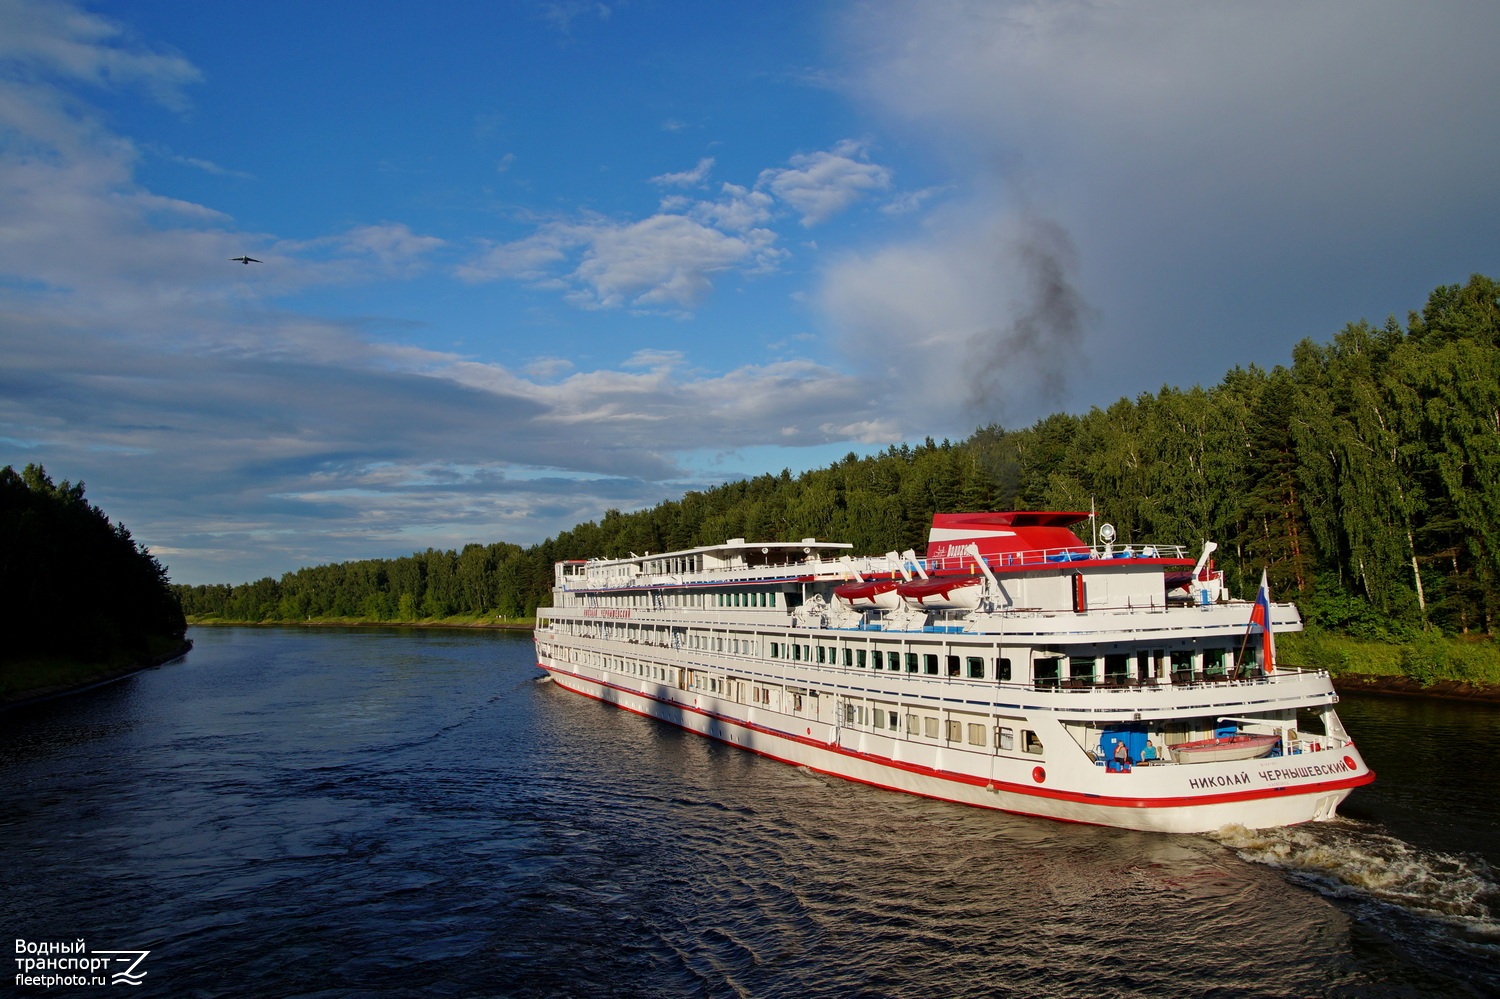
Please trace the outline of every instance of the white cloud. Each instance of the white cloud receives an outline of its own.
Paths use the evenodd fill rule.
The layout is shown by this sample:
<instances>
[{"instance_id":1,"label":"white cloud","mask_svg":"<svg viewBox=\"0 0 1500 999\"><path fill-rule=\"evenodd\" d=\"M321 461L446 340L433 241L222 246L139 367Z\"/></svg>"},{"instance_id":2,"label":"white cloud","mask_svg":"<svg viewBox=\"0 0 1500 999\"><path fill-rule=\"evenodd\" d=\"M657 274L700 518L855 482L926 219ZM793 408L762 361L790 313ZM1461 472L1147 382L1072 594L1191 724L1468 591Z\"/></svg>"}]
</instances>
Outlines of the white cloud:
<instances>
[{"instance_id":1,"label":"white cloud","mask_svg":"<svg viewBox=\"0 0 1500 999\"><path fill-rule=\"evenodd\" d=\"M800 213L802 225L809 227L828 220L872 192L888 189L891 183L891 170L869 162L865 143L845 139L831 150L792 156L790 167L763 170L757 182L757 189L768 189Z\"/></svg>"},{"instance_id":2,"label":"white cloud","mask_svg":"<svg viewBox=\"0 0 1500 999\"><path fill-rule=\"evenodd\" d=\"M469 282L511 278L565 291L569 300L584 308L692 309L711 291L714 276L734 270L756 272L772 268L784 253L775 247L776 234L764 228L729 233L685 214L662 212L635 222L616 222L597 218L545 224L532 235L513 242L491 246L456 271ZM737 221L753 218L754 210L727 204L722 208L668 199L667 205L682 207L710 221L722 219Z\"/></svg>"},{"instance_id":3,"label":"white cloud","mask_svg":"<svg viewBox=\"0 0 1500 999\"><path fill-rule=\"evenodd\" d=\"M170 107L180 108L186 105L181 88L202 78L192 63L175 54L149 51L128 43L121 28L105 18L81 10L69 3L26 0L5 0L0 3L0 65L8 64L33 74L58 75L98 85L141 83L159 100Z\"/></svg>"},{"instance_id":4,"label":"white cloud","mask_svg":"<svg viewBox=\"0 0 1500 999\"><path fill-rule=\"evenodd\" d=\"M692 187L700 185L706 180L714 164L714 159L705 157L699 160L696 166L692 170L676 173L667 173L651 178L651 183L666 186Z\"/></svg>"}]
</instances>

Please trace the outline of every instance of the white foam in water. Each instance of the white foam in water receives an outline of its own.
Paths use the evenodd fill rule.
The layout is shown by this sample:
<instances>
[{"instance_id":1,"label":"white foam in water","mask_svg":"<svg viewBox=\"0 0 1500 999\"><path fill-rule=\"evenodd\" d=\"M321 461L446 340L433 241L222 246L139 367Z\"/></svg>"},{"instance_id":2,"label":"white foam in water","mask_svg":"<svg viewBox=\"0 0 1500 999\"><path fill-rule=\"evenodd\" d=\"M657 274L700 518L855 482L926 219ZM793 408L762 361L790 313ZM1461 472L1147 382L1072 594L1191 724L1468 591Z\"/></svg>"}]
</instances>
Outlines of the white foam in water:
<instances>
[{"instance_id":1,"label":"white foam in water","mask_svg":"<svg viewBox=\"0 0 1500 999\"><path fill-rule=\"evenodd\" d=\"M1500 921L1494 908L1500 901L1500 888L1487 866L1478 859L1423 850L1369 825L1342 818L1330 822L1254 831L1240 826L1226 826L1211 836L1246 860L1282 869L1334 897L1372 900L1397 906L1408 912L1464 927L1478 941L1500 943Z\"/></svg>"}]
</instances>

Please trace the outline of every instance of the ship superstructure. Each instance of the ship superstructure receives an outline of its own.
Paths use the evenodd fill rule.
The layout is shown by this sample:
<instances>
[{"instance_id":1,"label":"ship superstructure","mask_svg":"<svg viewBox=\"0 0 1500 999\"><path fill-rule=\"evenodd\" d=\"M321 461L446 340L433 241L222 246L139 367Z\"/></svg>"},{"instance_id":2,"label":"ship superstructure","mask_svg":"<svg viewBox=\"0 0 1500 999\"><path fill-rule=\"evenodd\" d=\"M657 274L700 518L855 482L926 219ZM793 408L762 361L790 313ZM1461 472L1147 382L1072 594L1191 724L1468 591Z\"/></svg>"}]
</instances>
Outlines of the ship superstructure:
<instances>
[{"instance_id":1,"label":"ship superstructure","mask_svg":"<svg viewBox=\"0 0 1500 999\"><path fill-rule=\"evenodd\" d=\"M557 685L778 760L884 788L1005 811L1146 830L1199 833L1235 823L1256 829L1329 818L1352 789L1374 779L1333 710L1338 699L1327 673L1271 662L1269 634L1302 627L1294 605L1228 598L1208 544L1199 555L1168 545L1116 545L1108 524L1087 544L1071 529L1090 515L1063 511L936 515L926 551L854 557L846 544L819 541L751 542L742 539L673 553L558 563L551 607L537 611L537 662Z\"/></svg>"}]
</instances>

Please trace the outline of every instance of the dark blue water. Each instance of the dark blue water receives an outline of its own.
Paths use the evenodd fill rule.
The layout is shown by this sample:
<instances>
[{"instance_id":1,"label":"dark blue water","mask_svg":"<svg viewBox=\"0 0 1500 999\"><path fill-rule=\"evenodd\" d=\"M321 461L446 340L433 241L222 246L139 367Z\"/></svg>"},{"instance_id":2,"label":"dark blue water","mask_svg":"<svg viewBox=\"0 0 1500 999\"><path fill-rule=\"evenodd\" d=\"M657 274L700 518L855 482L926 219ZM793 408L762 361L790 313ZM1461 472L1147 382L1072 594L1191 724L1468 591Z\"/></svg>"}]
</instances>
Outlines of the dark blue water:
<instances>
[{"instance_id":1,"label":"dark blue water","mask_svg":"<svg viewBox=\"0 0 1500 999\"><path fill-rule=\"evenodd\" d=\"M1448 996L1500 995L1500 923L1496 920L1495 782L1486 769L1500 754L1500 712L1487 708L1347 700L1341 711L1382 780L1350 800L1348 821L1264 834L1168 837L1018 818L880 792L750 756L539 683L528 638L501 633L200 629L188 658L117 685L0 717L0 926L8 959L16 941L87 941L88 950L150 950L137 996L193 996ZM1465 752L1415 751L1435 728ZM98 991L61 985L40 995Z\"/></svg>"}]
</instances>

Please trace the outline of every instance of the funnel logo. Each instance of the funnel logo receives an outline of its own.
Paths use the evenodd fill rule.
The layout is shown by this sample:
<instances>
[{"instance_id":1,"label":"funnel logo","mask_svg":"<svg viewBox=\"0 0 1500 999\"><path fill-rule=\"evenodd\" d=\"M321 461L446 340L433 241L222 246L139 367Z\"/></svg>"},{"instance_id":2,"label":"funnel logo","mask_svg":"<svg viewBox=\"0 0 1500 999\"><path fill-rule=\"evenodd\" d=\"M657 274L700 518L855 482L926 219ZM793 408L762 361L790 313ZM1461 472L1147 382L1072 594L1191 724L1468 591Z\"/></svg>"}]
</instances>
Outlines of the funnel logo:
<instances>
[{"instance_id":1,"label":"funnel logo","mask_svg":"<svg viewBox=\"0 0 1500 999\"><path fill-rule=\"evenodd\" d=\"M150 952L149 950L95 950L92 954L111 957L111 968L114 969L109 983L113 985L141 985L147 972L143 970L136 970Z\"/></svg>"}]
</instances>

